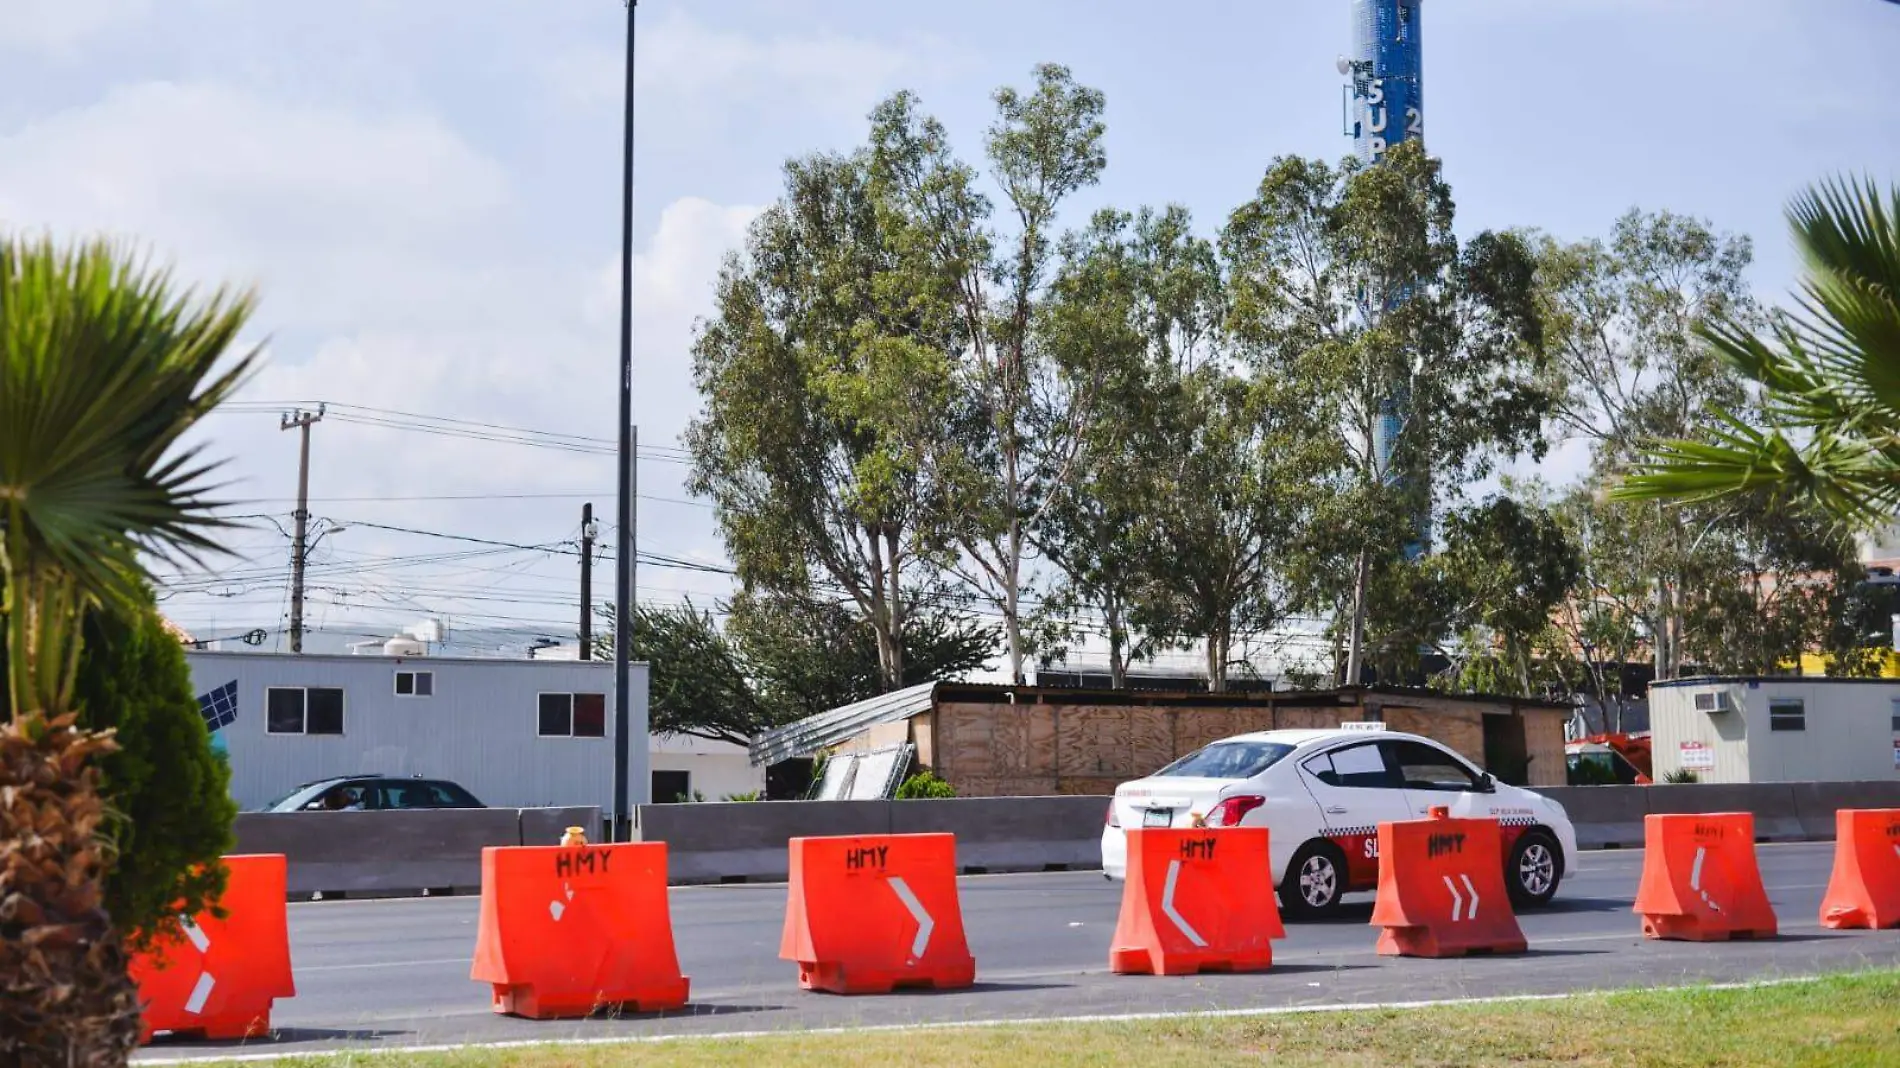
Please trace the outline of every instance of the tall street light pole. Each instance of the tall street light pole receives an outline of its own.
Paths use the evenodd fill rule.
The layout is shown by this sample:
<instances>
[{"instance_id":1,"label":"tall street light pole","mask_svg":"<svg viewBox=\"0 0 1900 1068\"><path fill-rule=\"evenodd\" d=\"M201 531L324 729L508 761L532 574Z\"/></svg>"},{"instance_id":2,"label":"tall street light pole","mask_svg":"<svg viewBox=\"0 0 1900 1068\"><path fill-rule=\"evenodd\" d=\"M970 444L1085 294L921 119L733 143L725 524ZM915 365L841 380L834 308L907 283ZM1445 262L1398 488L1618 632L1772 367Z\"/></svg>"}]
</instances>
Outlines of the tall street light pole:
<instances>
[{"instance_id":1,"label":"tall street light pole","mask_svg":"<svg viewBox=\"0 0 1900 1068\"><path fill-rule=\"evenodd\" d=\"M613 840L632 840L631 797L635 772L643 779L646 765L644 707L639 738L634 738L629 658L636 549L634 498L635 435L632 407L632 206L634 147L635 43L635 17L638 0L627 0L623 116L620 350L619 464L614 632L615 738ZM637 741L639 748L637 763L632 751Z\"/></svg>"}]
</instances>

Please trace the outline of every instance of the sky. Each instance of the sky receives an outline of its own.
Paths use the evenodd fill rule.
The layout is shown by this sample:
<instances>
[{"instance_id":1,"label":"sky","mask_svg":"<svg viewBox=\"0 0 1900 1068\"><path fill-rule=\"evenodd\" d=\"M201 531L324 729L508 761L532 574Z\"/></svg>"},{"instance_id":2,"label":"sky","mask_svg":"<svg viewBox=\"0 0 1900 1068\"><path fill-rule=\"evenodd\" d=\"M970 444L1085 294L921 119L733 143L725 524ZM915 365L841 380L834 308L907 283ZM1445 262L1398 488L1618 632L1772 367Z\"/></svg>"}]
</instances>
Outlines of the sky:
<instances>
[{"instance_id":1,"label":"sky","mask_svg":"<svg viewBox=\"0 0 1900 1068\"><path fill-rule=\"evenodd\" d=\"M624 3L609 0L0 0L0 230L124 239L192 286L254 288L260 299L247 342L262 347L263 367L200 437L224 468L231 514L250 516L211 570L170 576L164 610L202 638L266 629L265 648L282 648L299 435L278 429L282 411L327 402L331 414L312 429L311 510L327 533L312 550L308 623L334 642L386 636L416 619L569 638L575 632L580 506L591 499L609 541L614 513ZM1057 61L1108 96L1107 172L1064 213L1073 226L1097 207L1184 204L1211 234L1279 155L1344 156L1337 57L1351 45L1347 0L880 3L869 0L648 0L637 7L634 348L639 461L639 599L710 606L727 588L725 555L709 508L686 493L678 436L698 408L688 358L695 318L708 314L716 271L753 216L779 193L786 158L861 144L870 108L894 91L913 89L975 162L998 85L1028 85L1034 64ZM1781 211L1808 182L1842 172L1900 181L1900 5L1873 0L1424 0L1425 133L1458 199L1460 233L1521 225L1573 240L1603 235L1629 207L1685 212L1756 240L1755 289L1778 300L1797 277ZM1576 448L1557 450L1543 474L1561 483L1581 466ZM611 595L612 562L596 569L596 597Z\"/></svg>"}]
</instances>

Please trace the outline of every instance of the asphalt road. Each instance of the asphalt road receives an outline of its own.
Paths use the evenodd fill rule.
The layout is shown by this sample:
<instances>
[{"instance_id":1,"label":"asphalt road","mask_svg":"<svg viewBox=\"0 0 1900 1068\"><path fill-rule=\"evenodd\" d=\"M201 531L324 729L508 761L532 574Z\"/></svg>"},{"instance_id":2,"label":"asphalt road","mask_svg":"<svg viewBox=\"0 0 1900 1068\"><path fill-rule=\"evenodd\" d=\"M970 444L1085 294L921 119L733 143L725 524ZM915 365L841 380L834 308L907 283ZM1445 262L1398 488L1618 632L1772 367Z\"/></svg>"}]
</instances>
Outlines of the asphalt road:
<instances>
[{"instance_id":1,"label":"asphalt road","mask_svg":"<svg viewBox=\"0 0 1900 1068\"><path fill-rule=\"evenodd\" d=\"M1831 842L1758 847L1765 882L1780 919L1781 937L1773 941L1696 944L1645 941L1631 907L1642 863L1641 851L1586 853L1549 908L1520 916L1531 950L1520 956L1430 960L1376 956L1368 895L1334 922L1289 925L1270 973L1161 978L1111 975L1106 960L1121 887L1092 872L973 877L960 881L965 925L978 968L977 986L964 991L847 998L798 990L795 965L776 959L786 893L783 886L677 887L672 893L673 924L682 967L692 980L692 1005L677 1014L542 1023L497 1016L488 1010L486 987L468 979L479 905L473 897L292 904L290 928L298 996L276 1005L276 1039L252 1042L245 1052L738 1031L1451 998L1764 978L1900 965L1900 932L1822 931L1817 916L1831 861ZM161 1039L140 1058L164 1059L229 1050L229 1046Z\"/></svg>"}]
</instances>

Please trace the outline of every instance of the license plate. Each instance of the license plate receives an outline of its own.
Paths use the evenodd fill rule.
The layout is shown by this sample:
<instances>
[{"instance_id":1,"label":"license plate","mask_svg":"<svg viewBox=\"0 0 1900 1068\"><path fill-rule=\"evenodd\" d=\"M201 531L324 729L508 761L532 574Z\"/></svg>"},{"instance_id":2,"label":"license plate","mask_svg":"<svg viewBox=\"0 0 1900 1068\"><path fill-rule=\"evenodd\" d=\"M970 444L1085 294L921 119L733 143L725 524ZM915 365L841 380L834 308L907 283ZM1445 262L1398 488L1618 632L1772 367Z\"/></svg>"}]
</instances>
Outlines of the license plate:
<instances>
[{"instance_id":1,"label":"license plate","mask_svg":"<svg viewBox=\"0 0 1900 1068\"><path fill-rule=\"evenodd\" d=\"M1171 824L1173 809L1157 809L1151 808L1144 811L1143 827L1167 827Z\"/></svg>"}]
</instances>

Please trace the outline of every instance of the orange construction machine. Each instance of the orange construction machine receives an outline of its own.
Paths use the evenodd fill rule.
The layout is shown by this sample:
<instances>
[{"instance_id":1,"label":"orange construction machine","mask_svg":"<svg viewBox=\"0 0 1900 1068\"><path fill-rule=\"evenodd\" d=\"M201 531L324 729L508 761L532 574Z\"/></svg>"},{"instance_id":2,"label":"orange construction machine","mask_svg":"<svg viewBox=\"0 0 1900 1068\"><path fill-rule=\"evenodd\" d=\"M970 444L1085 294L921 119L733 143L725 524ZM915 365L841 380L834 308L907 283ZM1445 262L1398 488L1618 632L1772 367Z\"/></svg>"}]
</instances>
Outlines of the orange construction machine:
<instances>
[{"instance_id":1,"label":"orange construction machine","mask_svg":"<svg viewBox=\"0 0 1900 1068\"><path fill-rule=\"evenodd\" d=\"M1591 735L1566 743L1566 759L1574 773L1585 764L1593 764L1603 769L1616 782L1646 784L1652 783L1651 739L1648 732L1634 733L1603 733Z\"/></svg>"}]
</instances>

